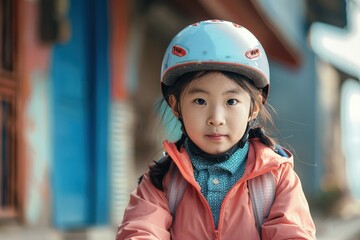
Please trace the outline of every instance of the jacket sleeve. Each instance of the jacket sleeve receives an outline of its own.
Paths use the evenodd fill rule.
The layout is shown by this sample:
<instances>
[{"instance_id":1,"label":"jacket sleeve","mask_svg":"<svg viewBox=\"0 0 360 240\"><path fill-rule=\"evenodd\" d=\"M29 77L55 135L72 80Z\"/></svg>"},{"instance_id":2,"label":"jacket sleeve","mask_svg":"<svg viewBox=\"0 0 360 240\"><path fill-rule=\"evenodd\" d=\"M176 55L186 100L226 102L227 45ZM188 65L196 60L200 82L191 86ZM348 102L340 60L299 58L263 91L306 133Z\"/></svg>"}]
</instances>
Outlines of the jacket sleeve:
<instances>
[{"instance_id":1,"label":"jacket sleeve","mask_svg":"<svg viewBox=\"0 0 360 240\"><path fill-rule=\"evenodd\" d=\"M168 230L170 228L172 221L172 217L169 211L167 199L164 192L157 189L155 187L150 181L148 174L146 173L137 188L131 193L129 203L125 210L123 219L118 229L116 240L133 239L131 240L149 239L153 240L158 239L165 240L170 238L170 234Z\"/></svg>"},{"instance_id":2,"label":"jacket sleeve","mask_svg":"<svg viewBox=\"0 0 360 240\"><path fill-rule=\"evenodd\" d=\"M315 226L310 213L309 207L302 188L301 183L299 178L293 169L291 164L285 163L280 165L278 171L274 172L275 181L277 182L277 186L275 195L275 199L270 211L267 221L262 225L262 239L316 239L315 234Z\"/></svg>"}]
</instances>

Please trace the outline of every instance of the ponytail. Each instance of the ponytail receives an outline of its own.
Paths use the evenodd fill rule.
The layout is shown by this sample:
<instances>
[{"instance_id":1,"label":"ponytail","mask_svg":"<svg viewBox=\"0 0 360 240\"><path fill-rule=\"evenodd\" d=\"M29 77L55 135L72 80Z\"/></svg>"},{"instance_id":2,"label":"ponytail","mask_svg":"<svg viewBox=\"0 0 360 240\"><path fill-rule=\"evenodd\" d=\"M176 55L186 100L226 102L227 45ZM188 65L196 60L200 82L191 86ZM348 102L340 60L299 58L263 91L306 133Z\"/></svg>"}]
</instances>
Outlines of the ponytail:
<instances>
[{"instance_id":1,"label":"ponytail","mask_svg":"<svg viewBox=\"0 0 360 240\"><path fill-rule=\"evenodd\" d=\"M164 191L163 180L171 165L172 160L171 160L170 156L167 155L158 161L154 161L152 165L149 168L149 173L150 179L153 185L158 189ZM178 150L180 149L180 148L183 144L187 136L183 135L182 135L180 139L175 144Z\"/></svg>"},{"instance_id":2,"label":"ponytail","mask_svg":"<svg viewBox=\"0 0 360 240\"><path fill-rule=\"evenodd\" d=\"M261 143L262 143L267 146L273 149L275 148L275 140L266 134L266 133L263 127L259 126L252 128L249 130L249 139L259 139Z\"/></svg>"}]
</instances>

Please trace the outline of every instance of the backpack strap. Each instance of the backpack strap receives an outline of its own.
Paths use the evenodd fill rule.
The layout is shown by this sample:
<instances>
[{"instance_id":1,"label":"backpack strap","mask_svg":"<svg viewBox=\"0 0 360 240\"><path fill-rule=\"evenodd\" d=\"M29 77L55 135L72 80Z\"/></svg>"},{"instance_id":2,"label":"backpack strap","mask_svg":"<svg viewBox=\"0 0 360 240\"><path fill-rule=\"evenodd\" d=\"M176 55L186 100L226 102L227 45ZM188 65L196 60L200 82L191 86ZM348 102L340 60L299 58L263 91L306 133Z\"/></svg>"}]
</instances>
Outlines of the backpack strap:
<instances>
[{"instance_id":1,"label":"backpack strap","mask_svg":"<svg viewBox=\"0 0 360 240\"><path fill-rule=\"evenodd\" d=\"M170 168L170 173L169 171L170 177L169 182L167 186L167 193L166 193L168 201L170 212L174 218L175 212L178 205L184 194L187 184L186 180L181 176L180 172L175 164L172 164Z\"/></svg>"},{"instance_id":2,"label":"backpack strap","mask_svg":"<svg viewBox=\"0 0 360 240\"><path fill-rule=\"evenodd\" d=\"M261 226L266 220L269 214L270 210L275 198L275 181L273 176L271 172L269 172L248 180L248 185L250 197L252 204L253 209L257 228L261 237Z\"/></svg>"},{"instance_id":3,"label":"backpack strap","mask_svg":"<svg viewBox=\"0 0 360 240\"><path fill-rule=\"evenodd\" d=\"M261 228L263 223L267 220L270 210L275 198L275 193L276 189L275 180L271 172L263 174L252 179L248 180L248 187L254 213L256 225L261 238ZM288 155L283 148L279 145L275 145L274 151L278 154L283 157L288 157Z\"/></svg>"}]
</instances>

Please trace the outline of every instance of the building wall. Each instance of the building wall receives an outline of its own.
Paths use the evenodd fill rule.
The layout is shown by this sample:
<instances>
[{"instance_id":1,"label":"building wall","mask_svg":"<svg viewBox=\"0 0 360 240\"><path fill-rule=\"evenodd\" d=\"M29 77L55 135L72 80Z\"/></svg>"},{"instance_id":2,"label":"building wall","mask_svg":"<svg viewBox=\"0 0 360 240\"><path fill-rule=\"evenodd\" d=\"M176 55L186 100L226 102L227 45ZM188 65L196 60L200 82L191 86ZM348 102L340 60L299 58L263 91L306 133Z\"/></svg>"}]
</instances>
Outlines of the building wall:
<instances>
[{"instance_id":1,"label":"building wall","mask_svg":"<svg viewBox=\"0 0 360 240\"><path fill-rule=\"evenodd\" d=\"M49 101L49 72L50 46L40 42L37 34L38 26L37 18L38 14L37 2L31 1L25 1L20 5L23 14L21 18L22 34L19 42L22 46L23 53L20 60L22 64L23 70L21 82L22 108L24 118L21 122L23 122L21 138L23 148L18 150L22 152L24 166L25 170L24 183L24 218L26 223L33 224L41 224L49 222L50 207L49 180L48 176L50 167L50 151L51 147L50 126Z\"/></svg>"},{"instance_id":2,"label":"building wall","mask_svg":"<svg viewBox=\"0 0 360 240\"><path fill-rule=\"evenodd\" d=\"M40 40L40 7L41 1L21 1L19 19L21 28L19 41L21 52L20 63L21 67L20 108L22 118L21 139L21 170L23 177L23 186L18 192L24 192L22 199L23 205L23 219L25 224L34 225L54 225L58 227L74 227L108 223L109 219L108 204L109 199L108 184L108 126L110 89L109 65L108 6L106 2L94 0L92 4L84 6L84 1L71 1L65 14L69 21L70 27L66 29L69 38L65 38L61 41L45 42ZM68 222L59 222L57 210L66 215ZM82 206L76 201L80 198L84 200ZM84 116L80 120L73 117ZM79 214L80 209L86 210ZM82 105L81 109L75 108Z\"/></svg>"},{"instance_id":3,"label":"building wall","mask_svg":"<svg viewBox=\"0 0 360 240\"><path fill-rule=\"evenodd\" d=\"M320 179L323 172L323 163L322 134L319 130L319 96L318 79L315 61L315 55L310 49L306 41L307 33L305 28L306 20L306 15L304 2L300 1L294 3L282 0L275 0L271 1L260 1L265 12L275 24L287 42L299 52L301 60L300 66L296 68L284 65L270 59L271 84L270 95L270 102L278 112L275 116L277 130L276 133L278 140L286 147L291 148L295 155L295 169L301 178L304 190L307 194L309 198L314 197L320 188Z\"/></svg>"},{"instance_id":4,"label":"building wall","mask_svg":"<svg viewBox=\"0 0 360 240\"><path fill-rule=\"evenodd\" d=\"M68 13L71 31L69 39L62 43L57 42L53 47L53 52L51 62L51 89L52 135L52 170L51 174L52 198L52 219L56 227L66 229L86 227L92 225L108 223L109 213L109 153L108 142L109 138L110 80L109 15L108 3L101 0L72 1Z\"/></svg>"}]
</instances>

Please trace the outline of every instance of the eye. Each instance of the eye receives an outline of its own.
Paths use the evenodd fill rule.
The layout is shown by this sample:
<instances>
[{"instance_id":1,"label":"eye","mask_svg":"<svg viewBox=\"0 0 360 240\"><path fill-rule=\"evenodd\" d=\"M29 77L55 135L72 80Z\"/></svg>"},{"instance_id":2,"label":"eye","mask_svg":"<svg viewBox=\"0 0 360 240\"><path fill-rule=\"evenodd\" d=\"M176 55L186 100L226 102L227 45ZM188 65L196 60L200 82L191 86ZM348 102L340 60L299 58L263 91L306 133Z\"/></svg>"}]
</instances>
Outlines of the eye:
<instances>
[{"instance_id":1,"label":"eye","mask_svg":"<svg viewBox=\"0 0 360 240\"><path fill-rule=\"evenodd\" d=\"M235 105L239 102L235 99L230 99L228 100L227 101L227 105L232 105L230 106Z\"/></svg>"},{"instance_id":2,"label":"eye","mask_svg":"<svg viewBox=\"0 0 360 240\"><path fill-rule=\"evenodd\" d=\"M206 105L206 101L205 100L201 98L198 98L194 100L195 103L199 105Z\"/></svg>"}]
</instances>

